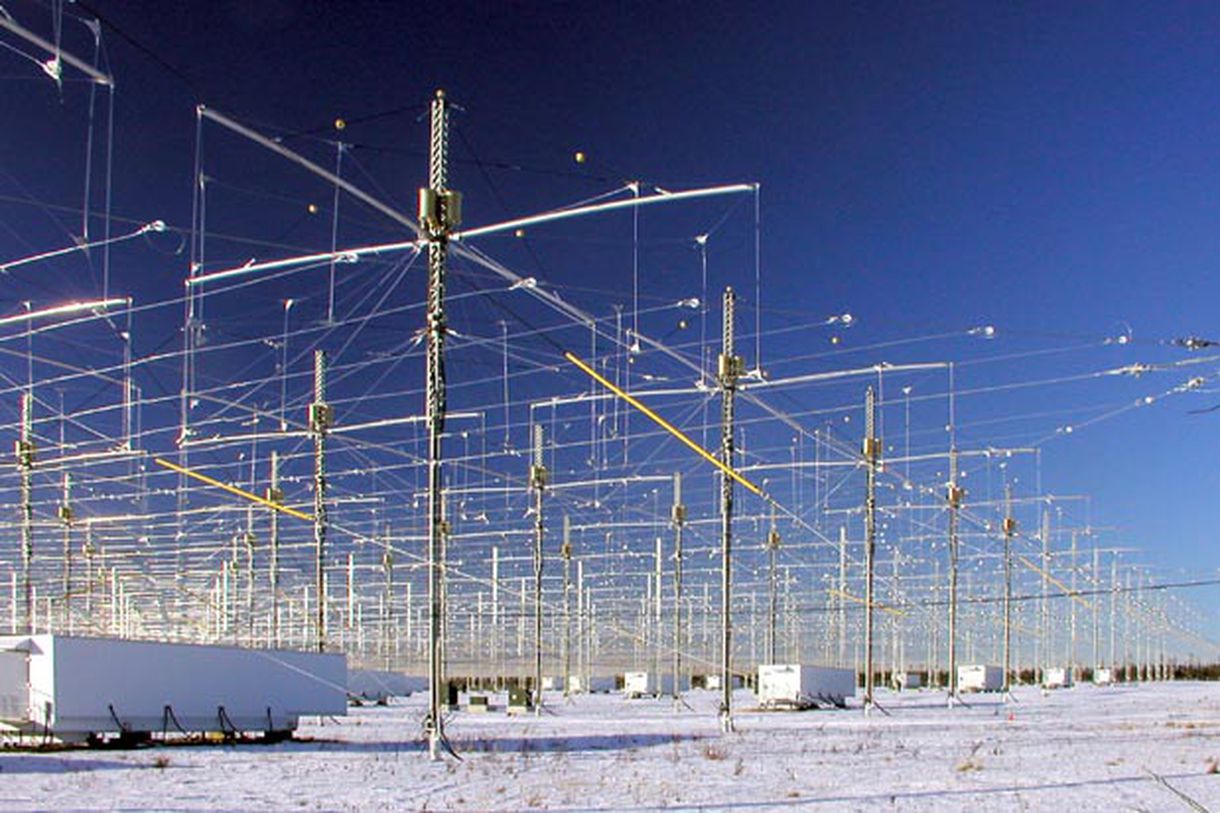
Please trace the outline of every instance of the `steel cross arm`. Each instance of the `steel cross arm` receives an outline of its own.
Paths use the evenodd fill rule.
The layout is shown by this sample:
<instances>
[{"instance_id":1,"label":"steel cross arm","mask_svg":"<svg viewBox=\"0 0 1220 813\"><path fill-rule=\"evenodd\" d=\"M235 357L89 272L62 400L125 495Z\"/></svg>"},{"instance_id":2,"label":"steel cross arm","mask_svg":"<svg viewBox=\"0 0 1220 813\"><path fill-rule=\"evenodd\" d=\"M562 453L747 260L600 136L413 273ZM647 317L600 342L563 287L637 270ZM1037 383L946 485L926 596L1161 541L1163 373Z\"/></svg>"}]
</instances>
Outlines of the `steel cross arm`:
<instances>
[{"instance_id":1,"label":"steel cross arm","mask_svg":"<svg viewBox=\"0 0 1220 813\"><path fill-rule=\"evenodd\" d=\"M658 521L654 519L644 519L640 520L632 520L580 523L571 524L570 528L574 531L596 531L608 529L651 528L658 528ZM684 521L684 527L715 524L721 521L717 515L697 518L689 518ZM760 514L739 515L735 517L743 522L758 522L770 520L771 514ZM688 554L697 550L709 550L713 548L695 549L687 550ZM627 554L622 555L639 555L634 553Z\"/></svg>"},{"instance_id":2,"label":"steel cross arm","mask_svg":"<svg viewBox=\"0 0 1220 813\"><path fill-rule=\"evenodd\" d=\"M302 429L277 432L255 433L207 438L186 439L179 444L180 448L212 447L256 441L269 441L307 437L310 431ZM426 416L402 416L357 424L332 427L327 431L331 434L345 434L370 429L425 422ZM449 414L447 418L458 419L477 419L482 417L482 412L459 412Z\"/></svg>"},{"instance_id":3,"label":"steel cross arm","mask_svg":"<svg viewBox=\"0 0 1220 813\"><path fill-rule=\"evenodd\" d=\"M568 482L548 483L547 487L548 491L571 489L600 485L622 485L634 483L671 482L673 478L669 475L637 475L635 476L621 476L590 480ZM487 487L478 486L459 488L447 488L442 492L447 496L479 495L514 493L522 493L525 487L508 485ZM427 492L417 491L412 494L412 498L422 498Z\"/></svg>"},{"instance_id":4,"label":"steel cross arm","mask_svg":"<svg viewBox=\"0 0 1220 813\"><path fill-rule=\"evenodd\" d=\"M418 253L421 243L417 240L412 240L362 246L330 252L322 252L261 262L249 262L243 265L186 279L186 287L194 287L217 281L256 273L301 265L316 264L321 265L332 261L344 263L353 263L363 256L410 250Z\"/></svg>"},{"instance_id":5,"label":"steel cross arm","mask_svg":"<svg viewBox=\"0 0 1220 813\"><path fill-rule=\"evenodd\" d=\"M453 233L451 239L462 240L558 220L627 208L640 207L657 203L670 202L722 195L755 192L758 188L758 184L732 184L670 193L663 193L654 195L607 202L553 211Z\"/></svg>"},{"instance_id":6,"label":"steel cross arm","mask_svg":"<svg viewBox=\"0 0 1220 813\"><path fill-rule=\"evenodd\" d=\"M863 464L858 460L851 459L831 461L805 461L794 463L775 463L757 464L739 467L739 471L752 471L786 469L852 468ZM989 448L981 450L961 451L957 452L957 457L1001 457L1006 458L1014 454L1025 453L1033 454L1039 450L1032 448ZM917 455L885 458L883 463L886 468L899 463L931 461L948 457L949 452L937 452ZM982 503L971 503L976 506Z\"/></svg>"},{"instance_id":7,"label":"steel cross arm","mask_svg":"<svg viewBox=\"0 0 1220 813\"><path fill-rule=\"evenodd\" d=\"M1056 500L1081 500L1088 499L1088 495L1065 495L1061 496L1034 496L1014 498L1010 501L1014 505L1035 505L1045 503L1052 503ZM941 511L946 508L942 501L938 503L911 503L890 505L886 506L886 510L896 512L901 510L916 511L920 510L935 511ZM972 516L967 509L1001 506L1005 503L1001 498L992 500L968 501L963 504L962 511L962 516L968 518ZM823 513L848 512L859 509L828 509Z\"/></svg>"},{"instance_id":8,"label":"steel cross arm","mask_svg":"<svg viewBox=\"0 0 1220 813\"><path fill-rule=\"evenodd\" d=\"M40 310L0 317L0 326L27 322L37 319L55 316L75 314L85 311L103 311L122 305L130 305L130 298L111 298L111 299L91 301L79 301Z\"/></svg>"},{"instance_id":9,"label":"steel cross arm","mask_svg":"<svg viewBox=\"0 0 1220 813\"><path fill-rule=\"evenodd\" d=\"M54 59L63 61L85 74L98 83L114 89L114 81L111 76L100 71L87 63L47 41L20 25L4 14L0 12L0 27L8 30L30 43L53 55Z\"/></svg>"},{"instance_id":10,"label":"steel cross arm","mask_svg":"<svg viewBox=\"0 0 1220 813\"><path fill-rule=\"evenodd\" d=\"M781 379L739 384L739 390L753 390L805 383L818 382L881 372L904 372L947 367L947 363L929 363L925 364L897 365L890 366L877 365L849 370L813 374ZM599 400L613 400L616 395L591 393L572 396L555 396L545 400L532 403L531 409L583 403ZM710 394L712 390L697 384L692 386L653 390L635 390L631 393L638 397L701 394ZM959 453L959 456L983 456L994 455L1007 456L1018 453L1037 453L1037 448L993 448ZM948 452L900 458L885 458L886 463L926 460L947 457ZM640 334L640 338L660 349L660 345Z\"/></svg>"},{"instance_id":11,"label":"steel cross arm","mask_svg":"<svg viewBox=\"0 0 1220 813\"><path fill-rule=\"evenodd\" d=\"M79 465L83 463L104 462L112 462L146 457L148 453L142 450L121 448L108 451L90 452L43 460L38 460L37 465L40 472L46 472L59 471L66 467Z\"/></svg>"},{"instance_id":12,"label":"steel cross arm","mask_svg":"<svg viewBox=\"0 0 1220 813\"><path fill-rule=\"evenodd\" d=\"M744 382L739 385L740 390L754 390L796 384L817 382L877 373L908 372L948 368L948 362L926 362L928 363L895 364L881 363L865 367L846 370L810 374L781 379Z\"/></svg>"}]
</instances>

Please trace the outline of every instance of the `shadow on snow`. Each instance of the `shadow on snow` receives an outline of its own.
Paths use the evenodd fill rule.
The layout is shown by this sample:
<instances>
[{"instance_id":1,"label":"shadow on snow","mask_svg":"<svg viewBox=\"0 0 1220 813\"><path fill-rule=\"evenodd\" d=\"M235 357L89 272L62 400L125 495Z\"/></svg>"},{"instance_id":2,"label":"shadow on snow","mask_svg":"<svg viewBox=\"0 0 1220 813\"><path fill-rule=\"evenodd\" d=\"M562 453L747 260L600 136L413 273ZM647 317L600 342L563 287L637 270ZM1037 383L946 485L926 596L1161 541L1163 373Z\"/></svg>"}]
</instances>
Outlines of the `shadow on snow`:
<instances>
[{"instance_id":1,"label":"shadow on snow","mask_svg":"<svg viewBox=\"0 0 1220 813\"><path fill-rule=\"evenodd\" d=\"M698 734L620 734L561 736L547 735L534 737L524 736L496 737L492 736L456 737L450 739L450 743L458 754L471 753L521 754L597 752L645 748L704 740L706 736ZM270 747L275 750L296 751L319 751L353 753L387 753L420 752L426 750L426 742L420 738L408 740L354 742L320 739L294 741Z\"/></svg>"},{"instance_id":2,"label":"shadow on snow","mask_svg":"<svg viewBox=\"0 0 1220 813\"><path fill-rule=\"evenodd\" d=\"M67 773L122 769L136 769L148 767L137 763L118 761L91 759L77 759L31 754L0 755L0 782L3 776L18 774Z\"/></svg>"},{"instance_id":3,"label":"shadow on snow","mask_svg":"<svg viewBox=\"0 0 1220 813\"><path fill-rule=\"evenodd\" d=\"M839 793L831 795L735 802L715 802L715 808L726 810L774 809L828 806L838 810L844 805L892 805L904 801L932 801L1040 792L1061 792L1066 790L1113 786L1123 784L1156 783L1156 777L1144 775L1133 775L1124 777L1017 785L1010 784L990 787L931 790L916 790L901 792L851 795ZM579 810L600 813L652 809L652 805L637 807L617 805L602 806L583 806L576 808L550 807L557 813L574 813ZM667 805L668 811L705 810L709 806L705 804ZM1166 775L1162 778L1169 780L1197 778L1204 774L1197 772Z\"/></svg>"}]
</instances>

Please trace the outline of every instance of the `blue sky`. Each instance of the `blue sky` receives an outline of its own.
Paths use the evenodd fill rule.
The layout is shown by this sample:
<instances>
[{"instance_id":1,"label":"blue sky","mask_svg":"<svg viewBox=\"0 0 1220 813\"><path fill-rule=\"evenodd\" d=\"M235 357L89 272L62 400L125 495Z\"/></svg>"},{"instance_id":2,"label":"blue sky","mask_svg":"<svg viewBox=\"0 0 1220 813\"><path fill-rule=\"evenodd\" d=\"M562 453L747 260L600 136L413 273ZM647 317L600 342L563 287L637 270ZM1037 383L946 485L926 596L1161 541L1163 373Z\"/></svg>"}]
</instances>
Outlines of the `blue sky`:
<instances>
[{"instance_id":1,"label":"blue sky","mask_svg":"<svg viewBox=\"0 0 1220 813\"><path fill-rule=\"evenodd\" d=\"M417 110L366 118L422 104L441 86L458 103L455 182L466 194L468 224L494 221L589 197L635 178L670 189L739 181L761 183L763 332L850 311L858 322L849 332L800 338L824 356L782 368L785 374L888 361L955 361L964 390L1071 376L1137 363L1169 363L1191 356L1166 342L1189 334L1214 338L1220 174L1217 163L1220 11L1208 4L789 3L611 4L450 3L438 9L386 3L223 2L184 7L91 0L106 21L107 55L118 80L114 206L125 216L189 226L195 103L203 102L267 132L310 134L285 141L325 164L340 116L366 182L410 213L422 172L426 132ZM1220 414L1188 414L1220 402L1213 364L1138 377L1113 376L958 399L963 445L1023 443L1203 375L1205 387L1109 418L1044 444L1040 476L1046 493L1092 495L1087 520L1109 528L1106 544L1139 546L1173 578L1215 576L1220 563L1213 535ZM81 86L59 94L5 62L0 120L30 124L0 130L0 164L40 200L70 205L79 199ZM539 234L529 250L505 240L485 244L578 298L583 285L628 294L629 216L617 214L604 244L592 226ZM678 214L645 219L644 294L657 301L691 295L696 273L691 245L670 243L688 227ZM204 141L218 174L329 206L328 190L224 134L207 131ZM258 207L236 198L215 208L215 228L305 247L327 243L330 223L301 217L298 204ZM724 242L713 239L713 279L743 289L743 330L754 321L751 202L692 214L691 229L725 215ZM115 284L149 301L179 295L184 263L161 253L153 270L118 263ZM38 214L9 205L0 238L39 234ZM345 239L391 239L385 225L354 217ZM763 338L765 360L805 354L778 333ZM218 241L216 266L267 253ZM20 1L12 10L28 22L50 19L42 4ZM145 353L177 329L169 319L147 331ZM65 29L64 44L88 51L80 24ZM964 334L981 324L998 329L989 343ZM1018 431L984 422L1003 414L1018 419ZM823 406L846 404L859 393L843 391ZM918 384L944 395L943 377ZM972 366L970 360L1009 355L1013 359ZM910 340L944 334L955 336L925 345ZM901 408L893 403L885 421L894 428ZM893 349L844 352L890 341ZM90 288L88 277L54 284ZM0 242L5 256L25 249Z\"/></svg>"}]
</instances>

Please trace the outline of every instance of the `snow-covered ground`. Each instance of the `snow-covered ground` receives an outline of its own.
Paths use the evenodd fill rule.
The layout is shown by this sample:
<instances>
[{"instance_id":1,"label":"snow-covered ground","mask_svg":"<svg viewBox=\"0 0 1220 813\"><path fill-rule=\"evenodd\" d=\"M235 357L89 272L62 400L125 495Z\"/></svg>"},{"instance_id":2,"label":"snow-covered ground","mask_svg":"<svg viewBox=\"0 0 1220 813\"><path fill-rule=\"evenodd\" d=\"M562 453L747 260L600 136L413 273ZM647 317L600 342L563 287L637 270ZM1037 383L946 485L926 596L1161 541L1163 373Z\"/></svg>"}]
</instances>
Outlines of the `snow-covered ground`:
<instances>
[{"instance_id":1,"label":"snow-covered ground","mask_svg":"<svg viewBox=\"0 0 1220 813\"><path fill-rule=\"evenodd\" d=\"M626 700L613 694L551 699L543 716L508 717L500 710L487 714L453 713L446 730L461 759L429 762L419 740L424 697L417 696L386 707L356 708L344 719L310 722L297 733L303 741L274 745L156 747L134 751L70 751L54 753L0 753L0 809L301 810L511 809L594 810L696 809L1174 811L1220 810L1220 684L1179 683L1107 688L1084 686L1043 695L1034 689L1019 689L1010 705L991 695L967 698L968 705L947 710L942 693L918 692L877 695L886 712L865 717L857 705L845 711L758 712L748 691L738 693L737 732L721 736L715 716L716 696L699 690L688 694L689 708L675 710L671 700Z\"/></svg>"}]
</instances>

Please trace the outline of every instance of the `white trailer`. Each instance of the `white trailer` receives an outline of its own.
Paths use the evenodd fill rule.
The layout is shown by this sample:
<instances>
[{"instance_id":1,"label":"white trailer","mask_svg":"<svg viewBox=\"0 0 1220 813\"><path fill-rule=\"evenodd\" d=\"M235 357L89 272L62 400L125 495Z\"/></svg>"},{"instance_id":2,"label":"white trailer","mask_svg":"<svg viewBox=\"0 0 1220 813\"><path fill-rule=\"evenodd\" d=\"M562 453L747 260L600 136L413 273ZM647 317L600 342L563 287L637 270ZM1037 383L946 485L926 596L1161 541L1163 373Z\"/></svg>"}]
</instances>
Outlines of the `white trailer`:
<instances>
[{"instance_id":1,"label":"white trailer","mask_svg":"<svg viewBox=\"0 0 1220 813\"><path fill-rule=\"evenodd\" d=\"M1052 689L1066 688L1071 687L1073 683L1071 668L1053 667L1045 669L1043 677L1043 688Z\"/></svg>"},{"instance_id":2,"label":"white trailer","mask_svg":"<svg viewBox=\"0 0 1220 813\"><path fill-rule=\"evenodd\" d=\"M570 678L570 691L574 693L612 693L616 688L616 679L612 676L592 676L588 680L577 674L572 674Z\"/></svg>"},{"instance_id":3,"label":"white trailer","mask_svg":"<svg viewBox=\"0 0 1220 813\"><path fill-rule=\"evenodd\" d=\"M957 685L958 692L995 692L1003 690L1003 672L1002 667L993 665L969 664L971 665L958 665Z\"/></svg>"},{"instance_id":4,"label":"white trailer","mask_svg":"<svg viewBox=\"0 0 1220 813\"><path fill-rule=\"evenodd\" d=\"M672 672L659 675L653 672L625 672L623 683L623 694L629 698L638 698L648 696L664 696L673 694L674 681ZM684 691L689 688L689 681L684 676L679 683L680 690Z\"/></svg>"},{"instance_id":5,"label":"white trailer","mask_svg":"<svg viewBox=\"0 0 1220 813\"><path fill-rule=\"evenodd\" d=\"M1097 685L1111 685L1113 682L1113 673L1110 668L1102 667L1098 667L1093 672L1093 683Z\"/></svg>"},{"instance_id":6,"label":"white trailer","mask_svg":"<svg viewBox=\"0 0 1220 813\"><path fill-rule=\"evenodd\" d=\"M809 708L821 705L845 706L846 698L855 696L856 675L853 670L795 664L759 664L757 688L760 705L765 708Z\"/></svg>"},{"instance_id":7,"label":"white trailer","mask_svg":"<svg viewBox=\"0 0 1220 813\"><path fill-rule=\"evenodd\" d=\"M624 695L629 698L637 698L657 695L661 689L656 673L643 671L624 672L623 689Z\"/></svg>"},{"instance_id":8,"label":"white trailer","mask_svg":"<svg viewBox=\"0 0 1220 813\"><path fill-rule=\"evenodd\" d=\"M153 733L259 732L281 738L295 729L302 715L345 715L347 705L346 658L343 654L245 649L234 647L48 635L0 636L0 731L31 734L67 742L112 735L139 739Z\"/></svg>"},{"instance_id":9,"label":"white trailer","mask_svg":"<svg viewBox=\"0 0 1220 813\"><path fill-rule=\"evenodd\" d=\"M922 688L921 674L913 672L894 672L892 678L892 683L895 690L910 690Z\"/></svg>"},{"instance_id":10,"label":"white trailer","mask_svg":"<svg viewBox=\"0 0 1220 813\"><path fill-rule=\"evenodd\" d=\"M722 690L722 681L720 673L709 673L701 677L703 688L710 691L718 691ZM744 686L743 676L738 674L733 674L731 677L731 688L738 689Z\"/></svg>"}]
</instances>

